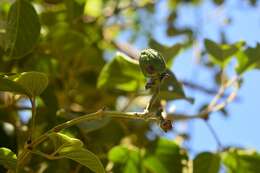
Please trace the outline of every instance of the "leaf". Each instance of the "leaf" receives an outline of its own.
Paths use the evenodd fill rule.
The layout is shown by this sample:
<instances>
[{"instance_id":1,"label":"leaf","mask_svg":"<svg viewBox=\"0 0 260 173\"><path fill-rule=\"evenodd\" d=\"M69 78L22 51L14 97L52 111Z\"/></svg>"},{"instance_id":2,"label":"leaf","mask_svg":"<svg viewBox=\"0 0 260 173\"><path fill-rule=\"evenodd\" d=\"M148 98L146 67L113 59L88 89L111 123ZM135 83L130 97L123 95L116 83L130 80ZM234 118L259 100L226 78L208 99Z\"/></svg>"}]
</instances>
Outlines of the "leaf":
<instances>
[{"instance_id":1,"label":"leaf","mask_svg":"<svg viewBox=\"0 0 260 173\"><path fill-rule=\"evenodd\" d=\"M216 154L208 152L205 152L198 154L193 161L193 173L218 173L218 172L220 168L220 157Z\"/></svg>"},{"instance_id":2,"label":"leaf","mask_svg":"<svg viewBox=\"0 0 260 173\"><path fill-rule=\"evenodd\" d=\"M128 92L132 92L136 91L139 87L144 85L144 78L139 67L138 62L132 59L121 53L117 53L113 60L106 64L103 68L99 76L97 85L99 89L100 88L101 88L109 90L116 90Z\"/></svg>"},{"instance_id":3,"label":"leaf","mask_svg":"<svg viewBox=\"0 0 260 173\"><path fill-rule=\"evenodd\" d=\"M122 146L117 146L112 148L109 152L108 156L109 160L120 166L120 171L118 172L129 173L139 173L143 172L139 169L142 169L142 161L140 153L140 151L138 148L130 149L125 146L120 145Z\"/></svg>"},{"instance_id":4,"label":"leaf","mask_svg":"<svg viewBox=\"0 0 260 173\"><path fill-rule=\"evenodd\" d=\"M220 45L211 40L207 39L205 39L204 42L207 51L211 56L211 58L213 62L219 65L223 68L227 65L231 57L236 54L239 50L244 44L244 42L237 42L231 45L224 44Z\"/></svg>"},{"instance_id":5,"label":"leaf","mask_svg":"<svg viewBox=\"0 0 260 173\"><path fill-rule=\"evenodd\" d=\"M161 138L148 148L141 149L135 148L129 148L126 146L120 145L113 148L109 151L109 160L113 162L115 166L113 170L118 170L118 172L129 172L138 173L143 172L156 173L160 172L161 173L173 173L173 169L175 173L182 173L186 163L188 159L186 152L173 142L167 139Z\"/></svg>"},{"instance_id":6,"label":"leaf","mask_svg":"<svg viewBox=\"0 0 260 173\"><path fill-rule=\"evenodd\" d=\"M83 144L79 139L73 138L61 133L53 133L55 132L48 134L48 136L54 144L56 149L58 152L58 157L71 159L85 166L94 172L99 173L105 173L105 171L101 162L95 154L84 148L83 149Z\"/></svg>"},{"instance_id":7,"label":"leaf","mask_svg":"<svg viewBox=\"0 0 260 173\"><path fill-rule=\"evenodd\" d=\"M99 17L102 13L102 0L86 0L85 6L84 9L84 14L88 15L92 17Z\"/></svg>"},{"instance_id":8,"label":"leaf","mask_svg":"<svg viewBox=\"0 0 260 173\"><path fill-rule=\"evenodd\" d=\"M21 94L29 95L29 94L25 88L16 82L13 81L5 78L4 77L0 77L0 91L4 91L13 92Z\"/></svg>"},{"instance_id":9,"label":"leaf","mask_svg":"<svg viewBox=\"0 0 260 173\"><path fill-rule=\"evenodd\" d=\"M148 158L148 159L152 156L157 158L160 163L157 163L163 165L166 171L167 169L168 173L172 173L174 169L174 172L177 173L182 173L184 168L185 168L187 163L188 159L187 153L182 149L175 143L174 142L164 138L160 138L156 143L154 147L148 152L147 153L146 158Z\"/></svg>"},{"instance_id":10,"label":"leaf","mask_svg":"<svg viewBox=\"0 0 260 173\"><path fill-rule=\"evenodd\" d=\"M238 63L238 65L236 69L237 73L241 75L242 74L245 72L254 68L260 68L260 45L259 43L255 46L257 47L248 47L244 52L240 52L237 57Z\"/></svg>"},{"instance_id":11,"label":"leaf","mask_svg":"<svg viewBox=\"0 0 260 173\"><path fill-rule=\"evenodd\" d=\"M164 173L169 173L169 172L165 167L156 156L151 156L147 157L144 161L144 167L150 171L152 173L159 173L157 172Z\"/></svg>"},{"instance_id":12,"label":"leaf","mask_svg":"<svg viewBox=\"0 0 260 173\"><path fill-rule=\"evenodd\" d=\"M160 95L159 95L161 99L169 100L182 99L187 99L184 92L182 84L179 82L173 72L169 70L167 70L167 72L169 75L163 82L160 89Z\"/></svg>"},{"instance_id":13,"label":"leaf","mask_svg":"<svg viewBox=\"0 0 260 173\"><path fill-rule=\"evenodd\" d=\"M41 28L40 24L39 19L35 10L31 4L28 1L24 0L17 0L11 7L9 11L6 31L7 31L5 40L6 42L6 46L5 48L8 53L9 56L15 58L20 58L29 53L33 48L39 37L40 33L40 28Z\"/></svg>"},{"instance_id":14,"label":"leaf","mask_svg":"<svg viewBox=\"0 0 260 173\"><path fill-rule=\"evenodd\" d=\"M150 43L149 41L149 46L154 49L159 51L162 54L166 61L169 66L172 65L174 58L176 57L183 47L183 45L179 43L175 44L171 46L166 46L161 44L155 40L153 39L151 39Z\"/></svg>"},{"instance_id":15,"label":"leaf","mask_svg":"<svg viewBox=\"0 0 260 173\"><path fill-rule=\"evenodd\" d=\"M55 132L51 133L48 136L53 142L55 146L56 149L60 148L61 149L65 149L72 146L75 147L83 147L83 144L79 139L73 138L61 133L53 133Z\"/></svg>"},{"instance_id":16,"label":"leaf","mask_svg":"<svg viewBox=\"0 0 260 173\"><path fill-rule=\"evenodd\" d=\"M26 90L30 97L35 96L33 97L38 96L45 90L48 85L48 78L46 74L39 72L35 72L31 71L33 72L25 72L21 73L16 79L13 80L19 84Z\"/></svg>"},{"instance_id":17,"label":"leaf","mask_svg":"<svg viewBox=\"0 0 260 173\"><path fill-rule=\"evenodd\" d=\"M6 148L0 148L0 165L2 165L6 167L8 169L10 169L14 171L16 170L17 157L16 156L10 149Z\"/></svg>"},{"instance_id":18,"label":"leaf","mask_svg":"<svg viewBox=\"0 0 260 173\"><path fill-rule=\"evenodd\" d=\"M260 167L260 154L253 151L244 150L238 149L230 149L230 150L223 153L222 154L222 160L228 171L228 173L259 173Z\"/></svg>"},{"instance_id":19,"label":"leaf","mask_svg":"<svg viewBox=\"0 0 260 173\"><path fill-rule=\"evenodd\" d=\"M113 162L116 163L125 163L127 160L129 156L129 151L126 147L122 146L117 146L113 147L109 152L108 155L108 159Z\"/></svg>"},{"instance_id":20,"label":"leaf","mask_svg":"<svg viewBox=\"0 0 260 173\"><path fill-rule=\"evenodd\" d=\"M96 173L105 173L105 171L101 162L96 155L91 152L88 150L84 148L80 147L73 147L75 148L71 148L71 150L63 151L62 149L59 153L59 156L67 158L75 161L87 167L91 170Z\"/></svg>"}]
</instances>

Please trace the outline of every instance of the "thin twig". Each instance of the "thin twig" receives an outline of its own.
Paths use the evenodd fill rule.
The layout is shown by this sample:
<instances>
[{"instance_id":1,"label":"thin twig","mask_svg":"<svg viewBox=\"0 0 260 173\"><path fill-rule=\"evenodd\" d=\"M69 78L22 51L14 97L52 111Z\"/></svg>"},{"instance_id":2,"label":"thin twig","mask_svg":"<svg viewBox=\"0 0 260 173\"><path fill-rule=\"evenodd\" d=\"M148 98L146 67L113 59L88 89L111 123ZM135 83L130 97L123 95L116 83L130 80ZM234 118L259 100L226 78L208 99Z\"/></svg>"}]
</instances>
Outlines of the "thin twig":
<instances>
[{"instance_id":1,"label":"thin twig","mask_svg":"<svg viewBox=\"0 0 260 173\"><path fill-rule=\"evenodd\" d=\"M220 140L220 139L217 134L216 132L209 122L205 120L206 121L204 121L212 135L213 135L214 138L217 143L218 147L218 150L220 150L224 147L223 146Z\"/></svg>"}]
</instances>

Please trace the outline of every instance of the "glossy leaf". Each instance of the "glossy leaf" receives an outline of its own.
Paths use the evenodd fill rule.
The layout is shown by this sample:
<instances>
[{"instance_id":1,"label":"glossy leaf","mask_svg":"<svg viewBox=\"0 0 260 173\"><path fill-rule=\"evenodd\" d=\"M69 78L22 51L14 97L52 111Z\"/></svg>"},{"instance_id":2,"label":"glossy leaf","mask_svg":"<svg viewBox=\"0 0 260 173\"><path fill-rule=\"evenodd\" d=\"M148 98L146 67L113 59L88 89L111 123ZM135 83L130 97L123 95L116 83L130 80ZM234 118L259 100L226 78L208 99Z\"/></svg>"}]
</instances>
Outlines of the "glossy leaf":
<instances>
[{"instance_id":1,"label":"glossy leaf","mask_svg":"<svg viewBox=\"0 0 260 173\"><path fill-rule=\"evenodd\" d=\"M100 73L98 80L98 85L97 83L98 88L101 88L109 90L116 90L130 92L136 91L140 86L144 85L144 81L145 81L138 64L139 63L134 60L121 53L117 53L113 60L108 63L105 65Z\"/></svg>"},{"instance_id":2,"label":"glossy leaf","mask_svg":"<svg viewBox=\"0 0 260 173\"><path fill-rule=\"evenodd\" d=\"M198 154L193 161L193 173L218 173L218 172L220 168L220 157L216 154L208 152L205 152Z\"/></svg>"},{"instance_id":3,"label":"glossy leaf","mask_svg":"<svg viewBox=\"0 0 260 173\"><path fill-rule=\"evenodd\" d=\"M15 58L20 58L29 53L33 48L38 40L40 33L40 28L41 28L37 14L34 8L28 1L24 0L17 0L11 7L9 11L8 17L6 39L6 48L5 48L8 53L9 56Z\"/></svg>"},{"instance_id":4,"label":"glossy leaf","mask_svg":"<svg viewBox=\"0 0 260 173\"><path fill-rule=\"evenodd\" d=\"M238 149L232 149L228 151L227 151L222 154L222 160L227 169L227 172L230 173L258 173L260 169L260 154L253 151L250 151Z\"/></svg>"},{"instance_id":5,"label":"glossy leaf","mask_svg":"<svg viewBox=\"0 0 260 173\"><path fill-rule=\"evenodd\" d=\"M10 169L14 171L15 169L16 171L16 166L17 158L16 156L10 149L6 148L0 148L0 165L2 165L8 169Z\"/></svg>"},{"instance_id":6,"label":"glossy leaf","mask_svg":"<svg viewBox=\"0 0 260 173\"><path fill-rule=\"evenodd\" d=\"M45 90L48 85L48 78L46 74L39 72L23 72L15 79L15 83L16 82L22 86L27 92L31 96L38 96Z\"/></svg>"}]
</instances>

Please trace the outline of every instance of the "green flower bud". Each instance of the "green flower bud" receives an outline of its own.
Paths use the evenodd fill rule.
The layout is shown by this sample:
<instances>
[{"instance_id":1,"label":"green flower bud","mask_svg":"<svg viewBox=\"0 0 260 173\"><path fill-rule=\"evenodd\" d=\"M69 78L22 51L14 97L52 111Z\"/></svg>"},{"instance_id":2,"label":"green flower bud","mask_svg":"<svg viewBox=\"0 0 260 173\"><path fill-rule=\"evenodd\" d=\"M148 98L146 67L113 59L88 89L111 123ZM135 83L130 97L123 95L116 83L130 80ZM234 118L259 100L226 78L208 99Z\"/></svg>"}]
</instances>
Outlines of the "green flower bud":
<instances>
[{"instance_id":1,"label":"green flower bud","mask_svg":"<svg viewBox=\"0 0 260 173\"><path fill-rule=\"evenodd\" d=\"M144 75L144 76L149 77L158 77L162 74L165 73L166 69L166 65L164 59L160 53L153 49L149 49L151 48L143 50L142 50L140 54L139 60L139 64Z\"/></svg>"}]
</instances>

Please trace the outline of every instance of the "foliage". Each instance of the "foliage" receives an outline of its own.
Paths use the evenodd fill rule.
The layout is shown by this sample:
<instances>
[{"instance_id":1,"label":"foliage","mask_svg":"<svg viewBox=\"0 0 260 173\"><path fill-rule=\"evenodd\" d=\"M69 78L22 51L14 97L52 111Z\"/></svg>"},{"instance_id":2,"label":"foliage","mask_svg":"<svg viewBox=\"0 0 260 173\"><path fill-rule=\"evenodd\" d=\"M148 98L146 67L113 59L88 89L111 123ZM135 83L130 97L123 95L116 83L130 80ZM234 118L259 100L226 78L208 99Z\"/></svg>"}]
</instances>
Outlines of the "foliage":
<instances>
[{"instance_id":1,"label":"foliage","mask_svg":"<svg viewBox=\"0 0 260 173\"><path fill-rule=\"evenodd\" d=\"M183 0L167 1L167 16L164 22L166 35L170 38L176 38L183 37L182 41L172 45L167 45L155 39L157 34L152 30L157 25L155 14L160 2L149 0L132 1L100 0L4 0L0 2L0 141L0 172L8 171L13 172L72 172L159 173L183 173L187 172L202 173L216 173L222 170L232 173L256 173L260 170L259 166L260 158L259 153L245 149L219 147L216 152L206 152L198 153L193 160L190 150L180 143L177 139L188 140L189 134L183 134L176 132L173 124L177 121L185 121L199 119L207 123L212 112L221 111L227 114L226 109L227 104L233 101L241 85L241 80L246 72L260 67L260 43L253 47L241 40L231 44L225 41L218 42L208 39L204 40L199 61L200 65L208 68L214 73L219 91L211 90L200 85L179 80L171 68L179 54L192 48L197 41L196 29L192 27L179 28L176 22L179 8L184 5L191 5L195 7L204 1L196 0ZM193 115L176 112L167 112L167 102L173 102L180 99L192 103L197 100L188 96L185 92L186 87L195 90L200 90L207 95L212 93L216 96ZM152 47L143 51L150 56L139 60L139 51L135 48L140 38L145 40L142 48ZM237 60L236 73L233 78L226 74L228 66L232 60ZM176 134L176 140L167 139L158 135L158 131L162 133L170 131ZM158 72L147 75L147 67L152 65ZM216 6L225 4L223 0L212 0ZM120 41L128 33L130 38L127 43ZM31 111L30 116L23 112L24 110ZM252 6L256 5L256 1L249 1ZM226 95L228 88L234 89ZM157 126L162 129L155 130Z\"/></svg>"}]
</instances>

